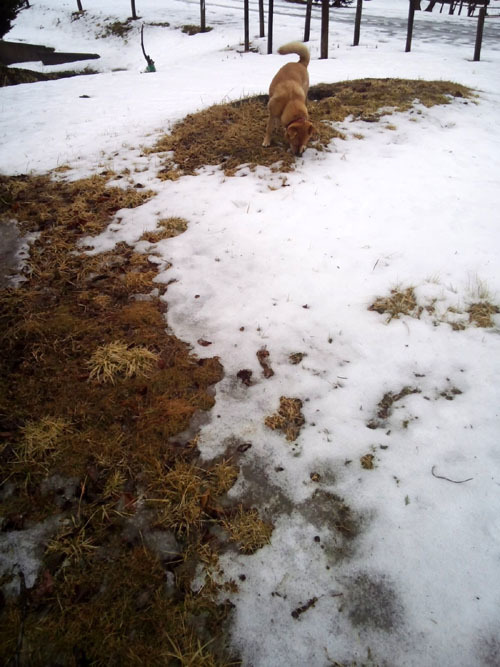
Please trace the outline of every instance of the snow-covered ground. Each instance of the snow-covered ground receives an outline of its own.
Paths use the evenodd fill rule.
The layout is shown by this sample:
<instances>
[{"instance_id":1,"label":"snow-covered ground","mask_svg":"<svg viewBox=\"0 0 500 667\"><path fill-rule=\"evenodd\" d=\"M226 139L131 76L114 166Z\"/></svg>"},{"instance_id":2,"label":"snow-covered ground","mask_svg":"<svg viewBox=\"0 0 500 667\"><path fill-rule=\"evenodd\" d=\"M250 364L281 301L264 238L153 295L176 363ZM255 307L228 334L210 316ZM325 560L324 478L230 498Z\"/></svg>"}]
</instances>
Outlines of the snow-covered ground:
<instances>
[{"instance_id":1,"label":"snow-covered ground","mask_svg":"<svg viewBox=\"0 0 500 667\"><path fill-rule=\"evenodd\" d=\"M177 336L192 343L198 355L220 355L226 377L217 387L217 404L201 431L200 448L207 459L240 442L252 444L241 459L241 476L231 493L257 505L275 524L271 543L251 556L228 554L222 559L225 576L238 581L231 641L248 667L350 664L466 667L500 664L500 318L490 330L471 326L456 332L446 321L482 298L499 305L500 195L500 18L487 19L480 63L472 60L477 19L418 12L411 53L405 53L407 1L373 0L365 3L360 46L352 47L354 10L332 10L329 60L319 60L319 9L313 10L311 84L369 77L395 77L452 80L478 90L477 104L458 99L449 105L396 114L379 123L346 122L340 125L349 138L334 141L328 152L307 151L285 179L262 168L229 179L213 167L174 182L158 181L159 156L142 154L176 119L214 103L265 91L284 57L267 54L267 40L258 38L257 2L251 2L251 38L258 52L243 53L242 1L207 2L209 33L188 37L177 28L200 20L197 0L137 1L137 10L145 22L170 22L170 28L145 26L146 50L156 63L157 73L145 75L138 26L128 41L96 38L96 24L109 17L125 19L130 11L126 1L83 0L87 15L71 22L75 3L58 0L33 1L32 8L21 13L7 39L54 46L59 50L99 52L102 59L87 63L101 74L0 89L0 171L7 174L46 171L69 164L69 179L107 168L131 169L134 178L159 193L141 208L119 212L109 230L94 243L98 251L124 239L134 243L161 218L181 215L191 223L183 235L161 243L159 283L167 282L168 324ZM433 305L435 312L392 320L367 308L376 298L413 285L420 306ZM264 418L278 410L280 396L301 398L306 422L295 444L264 425ZM276 0L274 47L303 35L303 7ZM385 394L416 390L394 403L392 412L368 429ZM265 379L255 353L265 346L275 376ZM352 510L347 530L339 531L342 499ZM253 370L253 385L247 388L236 376L239 369ZM374 469L362 468L360 457L374 455ZM297 365L288 360L293 352L305 355ZM28 63L29 69L57 70Z\"/></svg>"}]
</instances>

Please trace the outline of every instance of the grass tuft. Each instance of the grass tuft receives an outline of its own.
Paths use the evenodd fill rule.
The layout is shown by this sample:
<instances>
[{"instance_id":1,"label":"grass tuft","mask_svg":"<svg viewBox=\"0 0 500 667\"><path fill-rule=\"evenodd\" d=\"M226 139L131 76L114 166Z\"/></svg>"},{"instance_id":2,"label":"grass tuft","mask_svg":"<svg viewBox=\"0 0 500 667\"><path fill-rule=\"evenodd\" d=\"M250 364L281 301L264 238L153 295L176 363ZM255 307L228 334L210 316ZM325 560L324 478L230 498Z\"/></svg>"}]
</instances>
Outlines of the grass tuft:
<instances>
[{"instance_id":1,"label":"grass tuft","mask_svg":"<svg viewBox=\"0 0 500 667\"><path fill-rule=\"evenodd\" d=\"M245 510L241 505L236 514L223 521L222 525L228 532L230 536L230 540L239 544L240 551L247 554L253 553L267 544L269 544L273 529L272 525L261 520L256 509Z\"/></svg>"},{"instance_id":2,"label":"grass tuft","mask_svg":"<svg viewBox=\"0 0 500 667\"><path fill-rule=\"evenodd\" d=\"M160 356L144 347L129 347L126 343L115 341L98 347L92 355L88 363L90 369L89 380L101 383L110 382L114 384L118 377L130 378L135 377L147 377L158 362Z\"/></svg>"},{"instance_id":3,"label":"grass tuft","mask_svg":"<svg viewBox=\"0 0 500 667\"><path fill-rule=\"evenodd\" d=\"M281 397L279 410L274 414L265 418L265 425L272 430L280 430L285 434L287 441L294 441L298 438L301 428L305 422L304 416L301 411L302 406L302 402L299 398Z\"/></svg>"},{"instance_id":4,"label":"grass tuft","mask_svg":"<svg viewBox=\"0 0 500 667\"><path fill-rule=\"evenodd\" d=\"M468 314L470 323L478 327L487 328L493 327L496 325L492 316L500 313L500 309L498 306L487 301L481 301L483 302L474 303L469 306L466 311Z\"/></svg>"},{"instance_id":5,"label":"grass tuft","mask_svg":"<svg viewBox=\"0 0 500 667\"><path fill-rule=\"evenodd\" d=\"M373 304L369 306L368 310L388 315L387 321L388 323L394 319L399 319L403 314L418 319L423 311L422 307L418 305L413 286L405 289L397 288L391 290L389 297L378 297Z\"/></svg>"}]
</instances>

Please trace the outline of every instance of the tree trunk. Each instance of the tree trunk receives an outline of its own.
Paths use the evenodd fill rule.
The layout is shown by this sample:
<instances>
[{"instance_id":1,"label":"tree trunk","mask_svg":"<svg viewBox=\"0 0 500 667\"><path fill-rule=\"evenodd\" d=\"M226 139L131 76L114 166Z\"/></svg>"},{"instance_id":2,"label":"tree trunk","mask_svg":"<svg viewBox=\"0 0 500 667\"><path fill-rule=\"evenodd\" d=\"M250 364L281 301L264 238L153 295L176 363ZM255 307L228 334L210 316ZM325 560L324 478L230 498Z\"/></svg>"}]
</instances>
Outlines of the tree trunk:
<instances>
[{"instance_id":1,"label":"tree trunk","mask_svg":"<svg viewBox=\"0 0 500 667\"><path fill-rule=\"evenodd\" d=\"M138 18L136 11L135 0L131 0L131 6L132 16L131 16L133 20L137 20Z\"/></svg>"},{"instance_id":2,"label":"tree trunk","mask_svg":"<svg viewBox=\"0 0 500 667\"><path fill-rule=\"evenodd\" d=\"M82 5L81 0L77 0L77 8L79 12L83 12L83 8Z\"/></svg>"}]
</instances>

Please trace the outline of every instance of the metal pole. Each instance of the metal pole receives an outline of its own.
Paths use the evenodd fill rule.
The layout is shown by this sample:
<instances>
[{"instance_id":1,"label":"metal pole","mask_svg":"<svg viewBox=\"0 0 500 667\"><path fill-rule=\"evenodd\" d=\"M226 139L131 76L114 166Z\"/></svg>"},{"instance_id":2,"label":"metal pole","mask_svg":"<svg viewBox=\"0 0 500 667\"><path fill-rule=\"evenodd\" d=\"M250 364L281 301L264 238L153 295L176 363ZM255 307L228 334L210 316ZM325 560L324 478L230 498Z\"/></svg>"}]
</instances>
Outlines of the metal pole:
<instances>
[{"instance_id":1,"label":"metal pole","mask_svg":"<svg viewBox=\"0 0 500 667\"><path fill-rule=\"evenodd\" d=\"M259 0L259 18L260 36L262 39L265 35L264 18L264 0Z\"/></svg>"},{"instance_id":2,"label":"metal pole","mask_svg":"<svg viewBox=\"0 0 500 667\"><path fill-rule=\"evenodd\" d=\"M415 0L410 0L409 5L408 25L407 34L407 38L405 52L411 52L411 47L413 28L414 21L415 5Z\"/></svg>"},{"instance_id":3,"label":"metal pole","mask_svg":"<svg viewBox=\"0 0 500 667\"><path fill-rule=\"evenodd\" d=\"M312 14L312 0L307 0L306 9L305 21L304 36L304 42L308 42L310 38L311 12Z\"/></svg>"},{"instance_id":4,"label":"metal pole","mask_svg":"<svg viewBox=\"0 0 500 667\"><path fill-rule=\"evenodd\" d=\"M273 0L269 0L268 5L268 54L271 54L273 49L273 5Z\"/></svg>"},{"instance_id":5,"label":"metal pole","mask_svg":"<svg viewBox=\"0 0 500 667\"><path fill-rule=\"evenodd\" d=\"M249 0L244 0L244 48L245 52L249 52Z\"/></svg>"},{"instance_id":6,"label":"metal pole","mask_svg":"<svg viewBox=\"0 0 500 667\"><path fill-rule=\"evenodd\" d=\"M205 0L200 0L200 29L202 33L207 31L206 30L206 26L205 9Z\"/></svg>"},{"instance_id":7,"label":"metal pole","mask_svg":"<svg viewBox=\"0 0 500 667\"><path fill-rule=\"evenodd\" d=\"M355 24L354 37L353 46L359 45L360 33L361 20L362 14L362 0L357 0L356 12L355 19Z\"/></svg>"},{"instance_id":8,"label":"metal pole","mask_svg":"<svg viewBox=\"0 0 500 667\"><path fill-rule=\"evenodd\" d=\"M320 52L321 52L320 59L328 59L328 49L329 27L329 0L322 0L321 17L321 41Z\"/></svg>"},{"instance_id":9,"label":"metal pole","mask_svg":"<svg viewBox=\"0 0 500 667\"><path fill-rule=\"evenodd\" d=\"M486 15L486 7L481 7L479 12L477 29L475 46L474 57L473 61L479 61L482 43L484 24L485 19Z\"/></svg>"}]
</instances>

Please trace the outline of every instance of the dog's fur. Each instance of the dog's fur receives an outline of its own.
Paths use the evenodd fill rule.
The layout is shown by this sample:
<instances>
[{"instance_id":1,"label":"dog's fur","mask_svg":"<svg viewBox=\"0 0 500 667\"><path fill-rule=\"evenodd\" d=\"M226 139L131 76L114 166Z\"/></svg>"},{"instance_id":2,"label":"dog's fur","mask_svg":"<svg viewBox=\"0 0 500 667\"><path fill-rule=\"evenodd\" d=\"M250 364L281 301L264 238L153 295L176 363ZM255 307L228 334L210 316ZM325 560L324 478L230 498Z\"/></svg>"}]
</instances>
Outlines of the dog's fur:
<instances>
[{"instance_id":1,"label":"dog's fur","mask_svg":"<svg viewBox=\"0 0 500 667\"><path fill-rule=\"evenodd\" d=\"M297 155L301 155L305 149L313 131L313 127L309 119L306 102L309 85L309 78L307 69L310 59L310 53L306 45L300 42L292 42L279 47L278 52L283 55L294 53L300 56L299 62L285 64L277 73L270 84L268 105L269 115L266 131L262 146L266 147L270 145L273 129L281 124L285 129L285 135L289 142L292 152Z\"/></svg>"}]
</instances>

